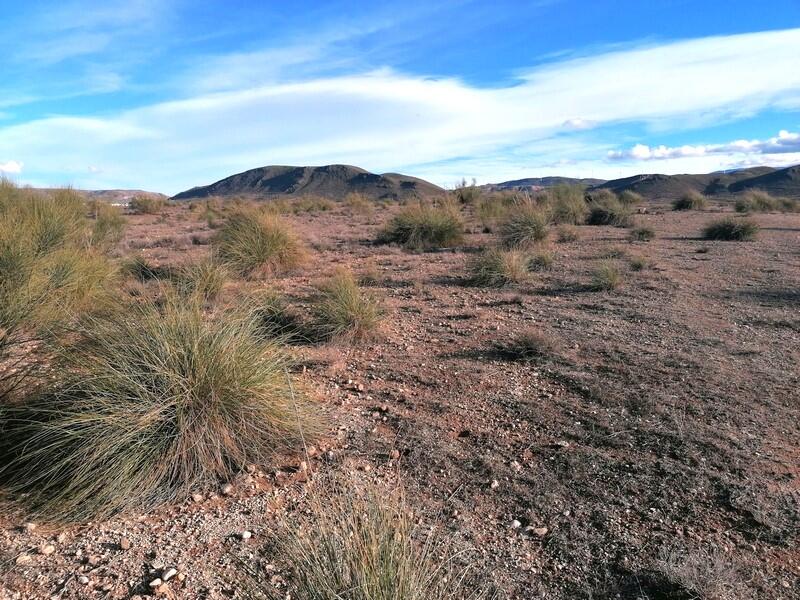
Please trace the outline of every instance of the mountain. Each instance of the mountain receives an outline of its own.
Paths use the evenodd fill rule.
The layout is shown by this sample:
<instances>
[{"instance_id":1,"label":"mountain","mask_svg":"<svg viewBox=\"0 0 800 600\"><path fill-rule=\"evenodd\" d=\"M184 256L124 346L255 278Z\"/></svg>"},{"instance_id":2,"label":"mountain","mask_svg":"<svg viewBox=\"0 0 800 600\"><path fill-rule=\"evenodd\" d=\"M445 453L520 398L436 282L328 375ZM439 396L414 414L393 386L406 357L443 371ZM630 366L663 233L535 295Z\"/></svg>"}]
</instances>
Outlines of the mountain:
<instances>
[{"instance_id":1,"label":"mountain","mask_svg":"<svg viewBox=\"0 0 800 600\"><path fill-rule=\"evenodd\" d=\"M250 170L227 177L210 185L193 188L175 195L172 199L179 200L212 197L229 197L270 198L284 196L318 195L333 198L344 198L348 193L357 192L374 199L402 199L431 196L444 193L443 189L424 180L396 173L374 174L357 167L346 165L328 165L324 166L267 166Z\"/></svg>"},{"instance_id":2,"label":"mountain","mask_svg":"<svg viewBox=\"0 0 800 600\"><path fill-rule=\"evenodd\" d=\"M91 199L109 201L107 202L118 203L127 202L133 198L138 196L155 197L165 199L169 198L164 194L140 190L118 189L111 190L80 190Z\"/></svg>"},{"instance_id":3,"label":"mountain","mask_svg":"<svg viewBox=\"0 0 800 600\"><path fill-rule=\"evenodd\" d=\"M556 176L527 178L492 184L487 184L481 187L490 191L513 190L533 190L541 188L551 187L563 184L574 185L595 186L603 184L607 180L591 178L585 178L581 179L575 178Z\"/></svg>"},{"instance_id":4,"label":"mountain","mask_svg":"<svg viewBox=\"0 0 800 600\"><path fill-rule=\"evenodd\" d=\"M789 169L778 170L771 167L754 167L737 170L704 174L683 174L675 175L653 174L645 174L607 181L591 189L607 188L619 193L627 190L635 192L649 199L660 199L671 200L679 197L688 190L695 190L707 195L725 195L737 192L750 187L760 187L771 194L800 197L800 183L797 179L797 167L793 167L795 171L794 177L777 175Z\"/></svg>"}]
</instances>

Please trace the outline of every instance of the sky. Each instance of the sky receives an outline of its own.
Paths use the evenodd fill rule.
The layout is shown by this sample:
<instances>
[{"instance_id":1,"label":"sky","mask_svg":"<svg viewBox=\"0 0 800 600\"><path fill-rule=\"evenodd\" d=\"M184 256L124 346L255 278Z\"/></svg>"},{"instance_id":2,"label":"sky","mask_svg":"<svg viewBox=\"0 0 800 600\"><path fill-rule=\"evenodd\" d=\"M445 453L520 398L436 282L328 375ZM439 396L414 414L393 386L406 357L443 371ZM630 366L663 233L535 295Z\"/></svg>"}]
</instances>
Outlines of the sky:
<instances>
[{"instance_id":1,"label":"sky","mask_svg":"<svg viewBox=\"0 0 800 600\"><path fill-rule=\"evenodd\" d=\"M758 165L786 166L800 163L800 0L490 0L396 1L330 0L0 0L0 174L23 184L93 189L138 188L171 194L261 165L353 164L375 172L401 172L451 187L463 178L484 183L548 175L612 179L639 173L696 173Z\"/></svg>"}]
</instances>

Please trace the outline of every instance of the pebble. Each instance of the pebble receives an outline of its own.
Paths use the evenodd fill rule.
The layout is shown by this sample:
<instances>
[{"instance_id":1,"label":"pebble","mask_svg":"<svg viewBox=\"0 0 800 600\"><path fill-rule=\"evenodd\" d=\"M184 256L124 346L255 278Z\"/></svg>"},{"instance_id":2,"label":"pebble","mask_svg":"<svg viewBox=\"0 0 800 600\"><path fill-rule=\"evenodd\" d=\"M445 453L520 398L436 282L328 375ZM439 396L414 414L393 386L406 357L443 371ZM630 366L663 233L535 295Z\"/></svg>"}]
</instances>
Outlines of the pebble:
<instances>
[{"instance_id":1,"label":"pebble","mask_svg":"<svg viewBox=\"0 0 800 600\"><path fill-rule=\"evenodd\" d=\"M37 524L32 522L27 522L23 525L23 530L24 528L25 532L30 533L34 532L37 528Z\"/></svg>"},{"instance_id":2,"label":"pebble","mask_svg":"<svg viewBox=\"0 0 800 600\"><path fill-rule=\"evenodd\" d=\"M204 499L203 495L198 493L194 493L193 495L192 493L192 499L195 503L199 503L203 501Z\"/></svg>"},{"instance_id":3,"label":"pebble","mask_svg":"<svg viewBox=\"0 0 800 600\"><path fill-rule=\"evenodd\" d=\"M161 578L157 578L153 580L147 585L152 588L157 588L163 584L163 582Z\"/></svg>"},{"instance_id":4,"label":"pebble","mask_svg":"<svg viewBox=\"0 0 800 600\"><path fill-rule=\"evenodd\" d=\"M122 537L119 544L120 548L125 551L129 550L131 546L131 544L130 540L126 537Z\"/></svg>"},{"instance_id":5,"label":"pebble","mask_svg":"<svg viewBox=\"0 0 800 600\"><path fill-rule=\"evenodd\" d=\"M546 527L541 527L537 528L532 528L532 532L539 537L544 537L548 532L548 528Z\"/></svg>"},{"instance_id":6,"label":"pebble","mask_svg":"<svg viewBox=\"0 0 800 600\"><path fill-rule=\"evenodd\" d=\"M53 554L56 550L54 545L50 544L46 544L42 546L40 546L38 550L40 554L45 555L45 556Z\"/></svg>"},{"instance_id":7,"label":"pebble","mask_svg":"<svg viewBox=\"0 0 800 600\"><path fill-rule=\"evenodd\" d=\"M32 557L28 554L21 554L16 558L15 563L18 565L23 565L30 564L32 561Z\"/></svg>"},{"instance_id":8,"label":"pebble","mask_svg":"<svg viewBox=\"0 0 800 600\"><path fill-rule=\"evenodd\" d=\"M518 520L514 519L516 520L513 520L511 525L513 529L517 529L521 527L522 523Z\"/></svg>"},{"instance_id":9,"label":"pebble","mask_svg":"<svg viewBox=\"0 0 800 600\"><path fill-rule=\"evenodd\" d=\"M229 483L224 485L222 489L222 493L227 496L232 495L234 490L234 488L232 484Z\"/></svg>"},{"instance_id":10,"label":"pebble","mask_svg":"<svg viewBox=\"0 0 800 600\"><path fill-rule=\"evenodd\" d=\"M251 538L252 536L252 532L246 530L241 533L240 536L242 540L247 540Z\"/></svg>"},{"instance_id":11,"label":"pebble","mask_svg":"<svg viewBox=\"0 0 800 600\"><path fill-rule=\"evenodd\" d=\"M492 480L490 487L492 489L497 489L499 486L500 485L498 481L496 480Z\"/></svg>"},{"instance_id":12,"label":"pebble","mask_svg":"<svg viewBox=\"0 0 800 600\"><path fill-rule=\"evenodd\" d=\"M162 579L165 583L166 582L173 578L178 573L176 569L174 568L168 568L162 575Z\"/></svg>"},{"instance_id":13,"label":"pebble","mask_svg":"<svg viewBox=\"0 0 800 600\"><path fill-rule=\"evenodd\" d=\"M89 582L89 578L85 575L83 575L78 578L78 582L82 585L87 585Z\"/></svg>"}]
</instances>

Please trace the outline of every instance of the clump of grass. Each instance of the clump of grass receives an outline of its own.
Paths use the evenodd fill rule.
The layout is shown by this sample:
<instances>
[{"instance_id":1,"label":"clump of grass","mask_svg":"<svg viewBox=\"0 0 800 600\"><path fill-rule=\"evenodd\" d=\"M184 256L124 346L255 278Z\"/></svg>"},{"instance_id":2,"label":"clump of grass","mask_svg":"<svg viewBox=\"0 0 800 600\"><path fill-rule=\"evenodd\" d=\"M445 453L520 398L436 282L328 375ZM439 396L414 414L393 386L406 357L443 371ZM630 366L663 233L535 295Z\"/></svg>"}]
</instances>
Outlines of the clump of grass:
<instances>
[{"instance_id":1,"label":"clump of grass","mask_svg":"<svg viewBox=\"0 0 800 600\"><path fill-rule=\"evenodd\" d=\"M509 342L498 344L498 349L501 353L514 360L528 361L553 354L557 350L558 345L555 339L550 335L539 330L529 329L516 334Z\"/></svg>"},{"instance_id":2,"label":"clump of grass","mask_svg":"<svg viewBox=\"0 0 800 600\"><path fill-rule=\"evenodd\" d=\"M381 274L375 260L370 260L360 272L358 280L360 285L367 286L375 286L380 282Z\"/></svg>"},{"instance_id":3,"label":"clump of grass","mask_svg":"<svg viewBox=\"0 0 800 600\"><path fill-rule=\"evenodd\" d=\"M757 189L753 189L747 191L738 197L734 205L736 212L744 213L751 212L770 212L778 210L780 205L778 200L765 191Z\"/></svg>"},{"instance_id":4,"label":"clump of grass","mask_svg":"<svg viewBox=\"0 0 800 600\"><path fill-rule=\"evenodd\" d=\"M48 387L27 401L8 408L0 450L5 460L1 478L37 518L66 522L98 519L129 510L147 510L186 497L192 490L218 484L251 463L267 463L274 452L297 448L304 435L314 435L315 423L309 403L287 374L288 357L280 345L260 339L255 315L224 313L211 321L195 303L168 301L162 308L148 302L112 316L88 318L76 330L77 343L60 349L58 366Z\"/></svg>"},{"instance_id":5,"label":"clump of grass","mask_svg":"<svg viewBox=\"0 0 800 600\"><path fill-rule=\"evenodd\" d=\"M518 247L523 248L529 247L546 240L549 234L550 217L546 210L530 202L526 202L516 207L510 211L505 220L501 223L499 232L502 244L508 248Z\"/></svg>"},{"instance_id":6,"label":"clump of grass","mask_svg":"<svg viewBox=\"0 0 800 600\"><path fill-rule=\"evenodd\" d=\"M648 242L655 239L656 235L655 231L652 227L646 226L632 228L629 234L629 240L634 241Z\"/></svg>"},{"instance_id":7,"label":"clump of grass","mask_svg":"<svg viewBox=\"0 0 800 600\"><path fill-rule=\"evenodd\" d=\"M589 208L586 202L582 186L568 185L559 185L550 189L547 194L546 202L549 208L552 222L562 224L567 224L576 225L583 224L588 214Z\"/></svg>"},{"instance_id":8,"label":"clump of grass","mask_svg":"<svg viewBox=\"0 0 800 600\"><path fill-rule=\"evenodd\" d=\"M705 227L703 231L703 237L708 240L735 241L750 241L754 240L759 230L759 227L756 222L749 219L736 219L729 217L714 221Z\"/></svg>"},{"instance_id":9,"label":"clump of grass","mask_svg":"<svg viewBox=\"0 0 800 600\"><path fill-rule=\"evenodd\" d=\"M503 192L490 193L482 196L475 205L476 215L483 228L486 233L496 230L498 223L504 220L514 205L518 203L515 195Z\"/></svg>"},{"instance_id":10,"label":"clump of grass","mask_svg":"<svg viewBox=\"0 0 800 600\"><path fill-rule=\"evenodd\" d=\"M268 290L258 295L252 303L253 311L257 318L257 323L260 335L267 338L278 339L290 342L299 341L305 338L303 325L299 314L291 308L283 295L273 290Z\"/></svg>"},{"instance_id":11,"label":"clump of grass","mask_svg":"<svg viewBox=\"0 0 800 600\"><path fill-rule=\"evenodd\" d=\"M631 225L632 221L632 212L630 207L623 203L610 191L592 199L589 205L589 213L586 220L587 225L610 225L618 227L627 227Z\"/></svg>"},{"instance_id":12,"label":"clump of grass","mask_svg":"<svg viewBox=\"0 0 800 600\"><path fill-rule=\"evenodd\" d=\"M453 193L457 201L463 204L473 205L479 203L482 197L481 189L477 185L474 179L471 184L467 183L466 179L463 179L456 187Z\"/></svg>"},{"instance_id":13,"label":"clump of grass","mask_svg":"<svg viewBox=\"0 0 800 600\"><path fill-rule=\"evenodd\" d=\"M464 227L464 222L459 212L455 206L449 203L431 204L419 202L405 207L394 216L379 235L378 239L379 243L397 243L407 248L420 250L443 247L451 247L459 244L463 241Z\"/></svg>"},{"instance_id":14,"label":"clump of grass","mask_svg":"<svg viewBox=\"0 0 800 600\"><path fill-rule=\"evenodd\" d=\"M352 272L340 268L328 279L319 284L317 296L312 309L315 317L315 330L320 338L326 340L338 340L361 341L374 337L383 317L384 311L380 302L373 294L363 290Z\"/></svg>"},{"instance_id":15,"label":"clump of grass","mask_svg":"<svg viewBox=\"0 0 800 600\"><path fill-rule=\"evenodd\" d=\"M541 248L534 252L529 261L529 268L534 271L547 271L552 270L555 258L552 251L546 248Z\"/></svg>"},{"instance_id":16,"label":"clump of grass","mask_svg":"<svg viewBox=\"0 0 800 600\"><path fill-rule=\"evenodd\" d=\"M196 297L204 302L212 302L220 295L229 277L227 269L211 257L200 261L183 266L177 273L177 290L184 296Z\"/></svg>"},{"instance_id":17,"label":"clump of grass","mask_svg":"<svg viewBox=\"0 0 800 600\"><path fill-rule=\"evenodd\" d=\"M625 206L629 207L633 206L638 205L644 202L643 196L637 193L630 190L623 190L619 195L619 201Z\"/></svg>"},{"instance_id":18,"label":"clump of grass","mask_svg":"<svg viewBox=\"0 0 800 600\"><path fill-rule=\"evenodd\" d=\"M125 230L126 222L125 218L122 213L121 209L104 202L95 202L91 212L94 220L91 233L91 245L108 250L114 247L121 240Z\"/></svg>"},{"instance_id":19,"label":"clump of grass","mask_svg":"<svg viewBox=\"0 0 800 600\"><path fill-rule=\"evenodd\" d=\"M473 284L482 286L499 287L524 282L530 278L530 270L529 266L531 258L526 251L519 249L512 249L490 248L478 255L469 262L468 266Z\"/></svg>"},{"instance_id":20,"label":"clump of grass","mask_svg":"<svg viewBox=\"0 0 800 600\"><path fill-rule=\"evenodd\" d=\"M290 226L277 215L250 209L245 209L231 215L223 227L219 229L212 242L217 258L230 269L243 276L252 276L258 273L270 273L288 270L301 265L307 259L307 252L304 245Z\"/></svg>"},{"instance_id":21,"label":"clump of grass","mask_svg":"<svg viewBox=\"0 0 800 600\"><path fill-rule=\"evenodd\" d=\"M136 214L143 214L156 215L161 213L167 204L163 198L155 196L140 195L131 199L128 206L131 211Z\"/></svg>"},{"instance_id":22,"label":"clump of grass","mask_svg":"<svg viewBox=\"0 0 800 600\"><path fill-rule=\"evenodd\" d=\"M375 212L375 206L372 201L362 194L355 192L351 192L344 197L344 205L352 212L358 214L369 215Z\"/></svg>"},{"instance_id":23,"label":"clump of grass","mask_svg":"<svg viewBox=\"0 0 800 600\"><path fill-rule=\"evenodd\" d=\"M279 565L288 571L290 597L311 600L487 600L492 597L489 591L475 580L472 562L464 552L456 552L450 539L432 530L423 530L400 492L393 490L386 491L373 484L361 489L352 484L326 483L320 489L312 491L299 521L284 520L270 545L276 556L282 557ZM240 593L248 600L285 600L288 590L271 585L271 574L243 563L246 577Z\"/></svg>"},{"instance_id":24,"label":"clump of grass","mask_svg":"<svg viewBox=\"0 0 800 600\"><path fill-rule=\"evenodd\" d=\"M172 280L174 276L173 270L167 266L155 265L153 264L140 254L135 254L122 261L121 272L126 275L141 283L145 283L156 280Z\"/></svg>"},{"instance_id":25,"label":"clump of grass","mask_svg":"<svg viewBox=\"0 0 800 600\"><path fill-rule=\"evenodd\" d=\"M564 224L559 226L556 230L556 240L561 243L565 243L569 242L576 241L581 238L577 227L570 225Z\"/></svg>"},{"instance_id":26,"label":"clump of grass","mask_svg":"<svg viewBox=\"0 0 800 600\"><path fill-rule=\"evenodd\" d=\"M629 263L631 270L636 271L641 271L646 269L650 267L650 262L646 257L636 255L629 258Z\"/></svg>"},{"instance_id":27,"label":"clump of grass","mask_svg":"<svg viewBox=\"0 0 800 600\"><path fill-rule=\"evenodd\" d=\"M607 261L600 264L594 271L592 275L592 288L597 291L612 291L617 289L623 284L623 277L621 271L615 263Z\"/></svg>"},{"instance_id":28,"label":"clump of grass","mask_svg":"<svg viewBox=\"0 0 800 600\"><path fill-rule=\"evenodd\" d=\"M695 190L691 189L686 191L683 195L672 203L672 207L674 211L697 210L704 210L708 204L706 196Z\"/></svg>"}]
</instances>

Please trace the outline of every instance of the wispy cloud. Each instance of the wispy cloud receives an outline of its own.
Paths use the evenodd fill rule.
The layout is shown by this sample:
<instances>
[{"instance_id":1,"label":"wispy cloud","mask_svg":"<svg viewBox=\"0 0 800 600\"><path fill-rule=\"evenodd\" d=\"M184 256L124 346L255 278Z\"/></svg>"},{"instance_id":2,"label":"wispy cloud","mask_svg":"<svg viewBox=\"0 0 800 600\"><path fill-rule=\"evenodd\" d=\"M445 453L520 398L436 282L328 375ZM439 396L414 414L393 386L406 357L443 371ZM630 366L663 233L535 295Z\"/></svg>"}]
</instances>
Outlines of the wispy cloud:
<instances>
[{"instance_id":1,"label":"wispy cloud","mask_svg":"<svg viewBox=\"0 0 800 600\"><path fill-rule=\"evenodd\" d=\"M9 174L17 174L21 173L23 167L23 163L12 160L5 162L0 162L0 173Z\"/></svg>"},{"instance_id":2,"label":"wispy cloud","mask_svg":"<svg viewBox=\"0 0 800 600\"><path fill-rule=\"evenodd\" d=\"M706 122L749 114L800 100L800 70L785 67L800 45L800 29L789 30L706 38L630 48L593 56L551 63L526 72L515 85L499 88L474 87L456 79L432 79L384 69L364 73L249 86L241 73L210 87L226 91L202 92L184 99L153 104L102 118L52 117L0 129L0 155L14 155L25 162L27 172L72 175L76 184L101 186L144 185L170 192L217 179L234 171L270 163L319 164L344 161L379 171L409 169L414 173L429 172L446 160L474 170L462 174L484 180L497 178L496 163L503 160L506 173L517 173L562 160L578 166L612 170L618 167L584 154L588 146L604 155L611 148L596 141L556 154L547 151L567 136L585 136L596 129L632 122L681 129L698 114ZM235 55L218 59L234 66L248 62ZM86 180L87 165L103 168ZM717 161L725 153L712 153Z\"/></svg>"}]
</instances>

